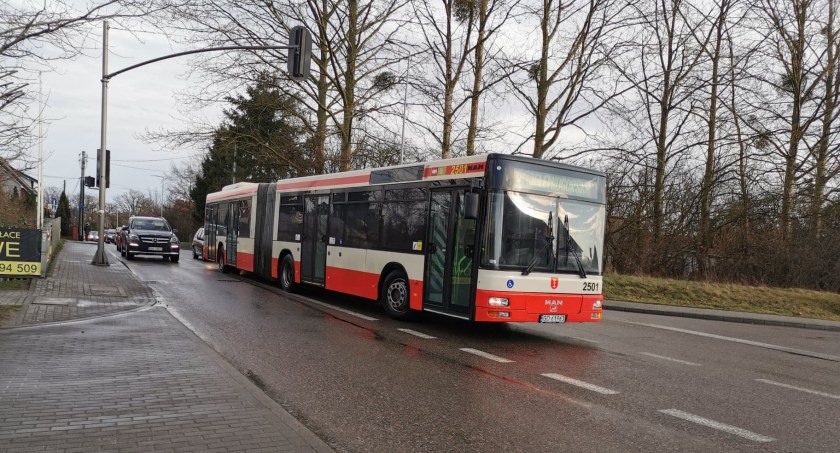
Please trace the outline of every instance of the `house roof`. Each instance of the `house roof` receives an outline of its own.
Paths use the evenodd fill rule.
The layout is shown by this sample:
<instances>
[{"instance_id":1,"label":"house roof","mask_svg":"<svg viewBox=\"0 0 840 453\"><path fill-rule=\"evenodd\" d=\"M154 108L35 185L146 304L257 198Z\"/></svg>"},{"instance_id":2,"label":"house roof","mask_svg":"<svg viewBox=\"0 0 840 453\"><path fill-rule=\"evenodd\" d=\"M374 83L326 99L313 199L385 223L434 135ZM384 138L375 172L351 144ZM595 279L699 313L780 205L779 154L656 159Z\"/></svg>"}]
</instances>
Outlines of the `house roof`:
<instances>
[{"instance_id":1,"label":"house roof","mask_svg":"<svg viewBox=\"0 0 840 453\"><path fill-rule=\"evenodd\" d=\"M9 176L22 187L22 189L33 194L35 191L33 185L37 183L37 179L32 177L21 171L15 169L9 164L7 160L0 158L0 173L4 173Z\"/></svg>"}]
</instances>

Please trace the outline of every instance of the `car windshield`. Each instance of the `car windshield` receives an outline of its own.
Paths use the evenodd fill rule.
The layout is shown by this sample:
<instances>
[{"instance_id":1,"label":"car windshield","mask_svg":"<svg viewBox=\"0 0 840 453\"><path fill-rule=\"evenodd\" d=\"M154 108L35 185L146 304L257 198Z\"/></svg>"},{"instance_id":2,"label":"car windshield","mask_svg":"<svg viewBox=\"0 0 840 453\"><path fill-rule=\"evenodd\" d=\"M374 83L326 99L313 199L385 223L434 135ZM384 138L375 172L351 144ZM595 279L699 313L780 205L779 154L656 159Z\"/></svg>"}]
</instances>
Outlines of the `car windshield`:
<instances>
[{"instance_id":1,"label":"car windshield","mask_svg":"<svg viewBox=\"0 0 840 453\"><path fill-rule=\"evenodd\" d=\"M132 228L141 230L162 231L170 231L170 228L166 221L161 219L144 219L140 220L135 220L132 224Z\"/></svg>"},{"instance_id":2,"label":"car windshield","mask_svg":"<svg viewBox=\"0 0 840 453\"><path fill-rule=\"evenodd\" d=\"M512 191L498 191L490 194L488 231L482 257L482 265L491 268L512 267L518 269L548 272L578 272L581 266L587 274L600 275L605 218L605 209L602 204Z\"/></svg>"}]
</instances>

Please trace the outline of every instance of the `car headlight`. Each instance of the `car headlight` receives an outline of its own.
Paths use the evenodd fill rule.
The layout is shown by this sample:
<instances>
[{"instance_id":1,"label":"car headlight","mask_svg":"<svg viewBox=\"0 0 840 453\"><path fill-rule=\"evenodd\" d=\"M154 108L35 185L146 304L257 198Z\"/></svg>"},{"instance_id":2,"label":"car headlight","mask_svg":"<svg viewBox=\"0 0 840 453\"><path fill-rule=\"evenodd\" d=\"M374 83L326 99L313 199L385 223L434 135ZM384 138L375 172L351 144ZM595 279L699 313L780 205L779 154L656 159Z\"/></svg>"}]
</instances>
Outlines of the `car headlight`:
<instances>
[{"instance_id":1,"label":"car headlight","mask_svg":"<svg viewBox=\"0 0 840 453\"><path fill-rule=\"evenodd\" d=\"M130 234L128 237L130 241L139 241L139 237L138 236L134 234Z\"/></svg>"},{"instance_id":2,"label":"car headlight","mask_svg":"<svg viewBox=\"0 0 840 453\"><path fill-rule=\"evenodd\" d=\"M171 243L175 244L180 242L177 237L173 236L170 240L170 244Z\"/></svg>"}]
</instances>

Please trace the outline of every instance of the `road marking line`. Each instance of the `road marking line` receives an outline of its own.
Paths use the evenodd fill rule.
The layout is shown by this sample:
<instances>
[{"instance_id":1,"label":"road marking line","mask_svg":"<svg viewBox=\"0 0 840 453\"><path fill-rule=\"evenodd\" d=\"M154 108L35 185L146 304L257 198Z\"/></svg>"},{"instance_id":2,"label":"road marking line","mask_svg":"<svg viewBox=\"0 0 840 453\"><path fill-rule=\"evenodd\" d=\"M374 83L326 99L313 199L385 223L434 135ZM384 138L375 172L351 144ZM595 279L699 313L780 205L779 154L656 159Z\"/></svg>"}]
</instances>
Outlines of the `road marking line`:
<instances>
[{"instance_id":1,"label":"road marking line","mask_svg":"<svg viewBox=\"0 0 840 453\"><path fill-rule=\"evenodd\" d=\"M800 391L816 395L834 399L840 399L840 395L836 395L800 387L790 385L770 380L762 379L755 379L757 381L786 388Z\"/></svg>"},{"instance_id":2,"label":"road marking line","mask_svg":"<svg viewBox=\"0 0 840 453\"><path fill-rule=\"evenodd\" d=\"M436 337L419 332L411 329L400 328L396 330L398 330L424 339L436 339Z\"/></svg>"},{"instance_id":3,"label":"road marking line","mask_svg":"<svg viewBox=\"0 0 840 453\"><path fill-rule=\"evenodd\" d=\"M675 409L668 409L666 410L659 410L659 412L678 418L708 427L731 434L735 435L757 442L771 442L776 440L770 437L765 436L740 428L708 419L692 414Z\"/></svg>"},{"instance_id":4,"label":"road marking line","mask_svg":"<svg viewBox=\"0 0 840 453\"><path fill-rule=\"evenodd\" d=\"M605 395L610 395L619 394L620 392L609 389L575 379L565 376L553 373L543 373L542 376L576 386Z\"/></svg>"},{"instance_id":5,"label":"road marking line","mask_svg":"<svg viewBox=\"0 0 840 453\"><path fill-rule=\"evenodd\" d=\"M310 302L324 307L342 312L365 320L372 321L376 321L379 319L371 317L342 308L332 305L318 301L312 299L307 297L301 297Z\"/></svg>"},{"instance_id":6,"label":"road marking line","mask_svg":"<svg viewBox=\"0 0 840 453\"><path fill-rule=\"evenodd\" d=\"M660 359L674 362L692 366L700 366L700 364L682 360L669 357L655 354L646 352L640 352L640 354Z\"/></svg>"},{"instance_id":7,"label":"road marking line","mask_svg":"<svg viewBox=\"0 0 840 453\"><path fill-rule=\"evenodd\" d=\"M840 356L837 356L781 346L777 345L748 340L720 335L678 328L653 324L628 321L617 321L619 322L677 332L710 338L739 343L799 355L822 359L831 361L840 362Z\"/></svg>"},{"instance_id":8,"label":"road marking line","mask_svg":"<svg viewBox=\"0 0 840 453\"><path fill-rule=\"evenodd\" d=\"M479 356L501 363L511 363L514 361L504 358L482 351L476 349L468 348L460 348L460 350L469 353Z\"/></svg>"}]
</instances>

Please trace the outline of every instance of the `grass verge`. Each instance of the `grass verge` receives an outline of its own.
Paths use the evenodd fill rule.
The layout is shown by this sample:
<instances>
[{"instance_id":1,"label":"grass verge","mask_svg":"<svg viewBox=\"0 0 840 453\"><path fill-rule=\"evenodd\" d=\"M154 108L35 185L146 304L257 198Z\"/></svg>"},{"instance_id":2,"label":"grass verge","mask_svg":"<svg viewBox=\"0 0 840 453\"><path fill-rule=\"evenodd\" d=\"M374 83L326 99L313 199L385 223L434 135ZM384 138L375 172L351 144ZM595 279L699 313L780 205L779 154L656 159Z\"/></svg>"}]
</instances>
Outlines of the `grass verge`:
<instances>
[{"instance_id":1,"label":"grass verge","mask_svg":"<svg viewBox=\"0 0 840 453\"><path fill-rule=\"evenodd\" d=\"M29 287L30 279L22 279L20 280L6 280L0 281L0 290L27 290Z\"/></svg>"},{"instance_id":2,"label":"grass verge","mask_svg":"<svg viewBox=\"0 0 840 453\"><path fill-rule=\"evenodd\" d=\"M793 288L789 289L719 283L690 281L609 274L604 276L604 297L608 300L648 303L697 308L706 308L822 319L840 321L840 294Z\"/></svg>"}]
</instances>

